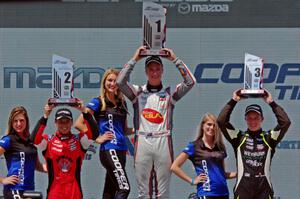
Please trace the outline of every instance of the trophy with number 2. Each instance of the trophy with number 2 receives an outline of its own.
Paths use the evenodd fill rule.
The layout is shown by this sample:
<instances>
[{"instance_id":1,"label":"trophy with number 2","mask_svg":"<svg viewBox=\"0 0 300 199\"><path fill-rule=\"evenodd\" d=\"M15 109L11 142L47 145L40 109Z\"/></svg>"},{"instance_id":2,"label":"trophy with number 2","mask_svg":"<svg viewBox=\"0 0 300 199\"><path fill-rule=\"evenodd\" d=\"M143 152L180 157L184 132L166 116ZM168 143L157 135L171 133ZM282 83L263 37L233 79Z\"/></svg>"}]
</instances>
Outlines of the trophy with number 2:
<instances>
[{"instance_id":1,"label":"trophy with number 2","mask_svg":"<svg viewBox=\"0 0 300 199\"><path fill-rule=\"evenodd\" d=\"M73 95L73 69L74 63L70 60L66 58L57 55L53 55L52 60L52 97L48 99L48 104L50 105L54 104L56 106L60 105L77 106L79 105L80 101L78 98L74 98Z\"/></svg>"}]
</instances>

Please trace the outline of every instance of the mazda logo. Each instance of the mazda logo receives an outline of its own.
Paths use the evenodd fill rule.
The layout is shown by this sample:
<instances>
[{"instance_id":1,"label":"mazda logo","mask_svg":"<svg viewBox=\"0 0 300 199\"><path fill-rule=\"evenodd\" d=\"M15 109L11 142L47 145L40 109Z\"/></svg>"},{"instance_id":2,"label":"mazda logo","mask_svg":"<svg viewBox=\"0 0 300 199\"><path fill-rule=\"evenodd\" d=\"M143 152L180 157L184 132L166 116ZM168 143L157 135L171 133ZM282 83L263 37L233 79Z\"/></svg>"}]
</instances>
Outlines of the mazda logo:
<instances>
[{"instance_id":1,"label":"mazda logo","mask_svg":"<svg viewBox=\"0 0 300 199\"><path fill-rule=\"evenodd\" d=\"M178 5L178 12L182 14L186 14L190 13L191 9L191 7L189 3L181 3L179 4Z\"/></svg>"}]
</instances>

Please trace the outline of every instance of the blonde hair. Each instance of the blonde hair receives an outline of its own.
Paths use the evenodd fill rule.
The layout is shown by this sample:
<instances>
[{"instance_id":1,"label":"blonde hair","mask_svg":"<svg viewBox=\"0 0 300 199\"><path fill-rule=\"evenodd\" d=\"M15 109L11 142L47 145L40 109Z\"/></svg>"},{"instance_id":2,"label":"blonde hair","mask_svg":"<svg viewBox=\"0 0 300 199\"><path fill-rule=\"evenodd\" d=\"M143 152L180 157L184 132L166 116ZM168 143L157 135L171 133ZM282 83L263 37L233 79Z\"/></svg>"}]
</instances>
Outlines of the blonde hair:
<instances>
[{"instance_id":1,"label":"blonde hair","mask_svg":"<svg viewBox=\"0 0 300 199\"><path fill-rule=\"evenodd\" d=\"M18 106L16 107L15 107L11 110L8 121L7 126L6 135L7 133L7 135L12 133L15 132L14 127L13 129L13 124L14 120L17 115L21 114L25 117L26 121L26 125L25 132L28 136L29 134L29 119L27 111L23 106Z\"/></svg>"},{"instance_id":2,"label":"blonde hair","mask_svg":"<svg viewBox=\"0 0 300 199\"><path fill-rule=\"evenodd\" d=\"M221 131L217 123L217 119L216 116L210 113L206 113L203 117L197 129L198 134L196 138L196 141L202 139L204 135L203 127L205 123L209 120L212 120L214 123L214 144L216 147L217 145L219 149L225 150L225 146L223 141L223 137L222 136Z\"/></svg>"},{"instance_id":3,"label":"blonde hair","mask_svg":"<svg viewBox=\"0 0 300 199\"><path fill-rule=\"evenodd\" d=\"M113 69L107 69L103 75L102 78L101 82L100 95L99 97L101 101L102 105L101 111L104 111L106 108L106 104L105 99L107 92L105 86L105 82L107 78L110 74L115 74L117 77L119 73L119 70ZM124 99L123 95L119 89L118 88L115 94L116 103L121 102L124 107Z\"/></svg>"}]
</instances>

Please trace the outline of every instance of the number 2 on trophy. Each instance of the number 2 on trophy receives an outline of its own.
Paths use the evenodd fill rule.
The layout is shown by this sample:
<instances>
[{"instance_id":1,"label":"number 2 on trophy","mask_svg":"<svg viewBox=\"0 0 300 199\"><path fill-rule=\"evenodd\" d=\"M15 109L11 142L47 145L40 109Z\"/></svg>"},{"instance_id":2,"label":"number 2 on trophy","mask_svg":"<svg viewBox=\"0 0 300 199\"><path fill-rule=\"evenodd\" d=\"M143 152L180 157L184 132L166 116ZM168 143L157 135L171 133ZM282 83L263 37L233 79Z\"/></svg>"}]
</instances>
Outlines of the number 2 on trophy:
<instances>
[{"instance_id":1,"label":"number 2 on trophy","mask_svg":"<svg viewBox=\"0 0 300 199\"><path fill-rule=\"evenodd\" d=\"M70 81L71 73L69 72L65 72L64 76L66 77L64 84L65 83L72 83Z\"/></svg>"}]
</instances>

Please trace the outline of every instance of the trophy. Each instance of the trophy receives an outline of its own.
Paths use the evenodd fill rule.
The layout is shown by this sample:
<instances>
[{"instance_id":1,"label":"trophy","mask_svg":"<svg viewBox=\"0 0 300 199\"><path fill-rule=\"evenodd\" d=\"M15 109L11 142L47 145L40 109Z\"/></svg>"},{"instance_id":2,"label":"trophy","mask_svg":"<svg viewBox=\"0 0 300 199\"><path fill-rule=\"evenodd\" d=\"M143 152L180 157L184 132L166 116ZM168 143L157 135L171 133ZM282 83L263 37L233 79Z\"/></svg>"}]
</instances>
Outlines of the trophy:
<instances>
[{"instance_id":1,"label":"trophy","mask_svg":"<svg viewBox=\"0 0 300 199\"><path fill-rule=\"evenodd\" d=\"M143 45L147 47L147 49L140 52L140 55L145 56L157 55L158 56L168 56L167 52L160 50L165 47L166 35L166 9L162 6L158 4L151 2L143 2Z\"/></svg>"},{"instance_id":2,"label":"trophy","mask_svg":"<svg viewBox=\"0 0 300 199\"><path fill-rule=\"evenodd\" d=\"M265 93L262 87L263 81L263 59L254 55L249 54L245 52L244 72L244 89L241 90L241 96L244 97L252 97L250 98L262 97L266 94Z\"/></svg>"},{"instance_id":3,"label":"trophy","mask_svg":"<svg viewBox=\"0 0 300 199\"><path fill-rule=\"evenodd\" d=\"M57 55L53 55L52 60L52 98L48 98L48 104L51 105L53 104L57 106L58 105L63 105L76 106L79 104L80 100L76 98L73 97L73 69L74 63L70 60L66 58Z\"/></svg>"}]
</instances>

